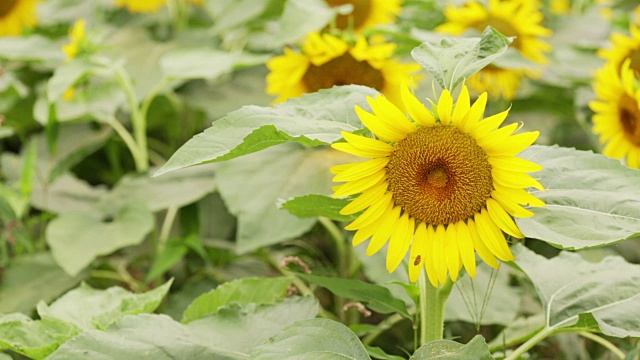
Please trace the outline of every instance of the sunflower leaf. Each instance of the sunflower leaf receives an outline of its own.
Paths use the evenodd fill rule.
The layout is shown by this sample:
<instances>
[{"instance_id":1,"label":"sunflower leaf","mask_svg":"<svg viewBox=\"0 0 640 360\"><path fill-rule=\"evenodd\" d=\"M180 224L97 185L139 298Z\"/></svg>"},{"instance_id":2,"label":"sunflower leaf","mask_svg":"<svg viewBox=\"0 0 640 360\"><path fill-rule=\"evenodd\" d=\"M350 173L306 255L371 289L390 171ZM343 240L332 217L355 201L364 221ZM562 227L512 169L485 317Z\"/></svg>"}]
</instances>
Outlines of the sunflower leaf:
<instances>
[{"instance_id":1,"label":"sunflower leaf","mask_svg":"<svg viewBox=\"0 0 640 360\"><path fill-rule=\"evenodd\" d=\"M307 146L316 146L329 144L341 138L340 131L352 132L363 127L354 110L354 104L369 110L366 97L378 94L375 90L362 86L350 85L324 90L303 96L272 107L245 106L214 122L211 127L194 137L181 147L155 175L156 176L175 170L194 165L227 160L259 151L272 146L291 141Z\"/></svg>"},{"instance_id":2,"label":"sunflower leaf","mask_svg":"<svg viewBox=\"0 0 640 360\"><path fill-rule=\"evenodd\" d=\"M467 359L473 359L484 360L493 359L489 351L489 348L481 335L476 335L468 344L461 344L457 342L449 340L439 340L430 342L419 348L409 360L444 360Z\"/></svg>"},{"instance_id":3,"label":"sunflower leaf","mask_svg":"<svg viewBox=\"0 0 640 360\"><path fill-rule=\"evenodd\" d=\"M511 41L495 29L488 26L479 38L445 38L438 44L425 42L411 51L413 57L438 83L444 89L452 91L462 82L489 64L504 53Z\"/></svg>"},{"instance_id":4,"label":"sunflower leaf","mask_svg":"<svg viewBox=\"0 0 640 360\"><path fill-rule=\"evenodd\" d=\"M336 295L351 299L357 301L365 302L367 307L374 311L384 314L391 313L398 313L407 318L411 318L407 310L406 304L401 300L393 296L389 290L385 287L353 279L336 278L297 273L296 275L312 283L326 288Z\"/></svg>"},{"instance_id":5,"label":"sunflower leaf","mask_svg":"<svg viewBox=\"0 0 640 360\"><path fill-rule=\"evenodd\" d=\"M622 337L640 337L640 314L636 311L640 306L640 265L627 263L621 256L609 256L596 263L589 262L577 254L565 251L553 259L547 259L518 244L512 248L517 259L516 264L531 280L535 286L545 311L547 329L575 328L601 332L609 336Z\"/></svg>"},{"instance_id":6,"label":"sunflower leaf","mask_svg":"<svg viewBox=\"0 0 640 360\"><path fill-rule=\"evenodd\" d=\"M281 204L281 208L300 218L322 217L326 217L332 220L341 221L353 221L358 215L343 215L338 212L349 203L349 199L338 199L323 195L317 194L308 194L310 195L299 196L288 200Z\"/></svg>"},{"instance_id":7,"label":"sunflower leaf","mask_svg":"<svg viewBox=\"0 0 640 360\"><path fill-rule=\"evenodd\" d=\"M624 167L620 162L589 151L583 151L555 146L533 146L518 155L545 167L541 171L532 174L544 187L547 191L531 190L532 194L546 202L546 206L529 209L535 213L533 217L516 219L518 226L526 237L539 239L557 247L571 250L605 246L640 234L640 214L637 210L640 206L640 171Z\"/></svg>"}]
</instances>

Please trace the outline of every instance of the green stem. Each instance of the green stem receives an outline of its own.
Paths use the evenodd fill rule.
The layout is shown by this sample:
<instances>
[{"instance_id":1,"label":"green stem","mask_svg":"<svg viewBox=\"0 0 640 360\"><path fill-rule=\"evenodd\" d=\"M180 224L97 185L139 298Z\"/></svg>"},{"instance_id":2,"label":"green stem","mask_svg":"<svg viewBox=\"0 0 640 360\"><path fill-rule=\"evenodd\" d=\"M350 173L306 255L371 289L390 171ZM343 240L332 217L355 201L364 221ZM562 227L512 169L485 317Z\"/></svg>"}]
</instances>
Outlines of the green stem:
<instances>
[{"instance_id":1,"label":"green stem","mask_svg":"<svg viewBox=\"0 0 640 360\"><path fill-rule=\"evenodd\" d=\"M606 348L610 351L617 357L622 360L626 357L623 351L622 351L613 344L607 340L595 334L585 331L579 331L578 334L595 342L601 345Z\"/></svg>"},{"instance_id":2,"label":"green stem","mask_svg":"<svg viewBox=\"0 0 640 360\"><path fill-rule=\"evenodd\" d=\"M444 327L444 316L445 306L453 285L452 281L448 280L445 284L438 288L432 286L426 279L426 274L422 273L419 278L420 300L420 344L423 345L429 342L443 339Z\"/></svg>"},{"instance_id":3,"label":"green stem","mask_svg":"<svg viewBox=\"0 0 640 360\"><path fill-rule=\"evenodd\" d=\"M130 133L114 116L110 116L106 121L120 137L122 139L129 150L134 160L137 169L143 167L144 161L139 148L137 144L134 139Z\"/></svg>"},{"instance_id":4,"label":"green stem","mask_svg":"<svg viewBox=\"0 0 640 360\"><path fill-rule=\"evenodd\" d=\"M373 341L385 331L405 318L396 313L388 317L382 321L376 326L377 330L368 334L362 339L362 343L366 345L370 345Z\"/></svg>"},{"instance_id":5,"label":"green stem","mask_svg":"<svg viewBox=\"0 0 640 360\"><path fill-rule=\"evenodd\" d=\"M157 254L160 254L166 247L167 241L168 241L171 229L174 222L177 214L178 208L177 206L170 206L167 210L160 232L157 250Z\"/></svg>"},{"instance_id":6,"label":"green stem","mask_svg":"<svg viewBox=\"0 0 640 360\"><path fill-rule=\"evenodd\" d=\"M511 353L503 360L514 360L518 359L537 344L553 333L555 330L554 328L546 327L540 331L524 343L517 348Z\"/></svg>"},{"instance_id":7,"label":"green stem","mask_svg":"<svg viewBox=\"0 0 640 360\"><path fill-rule=\"evenodd\" d=\"M146 117L142 115L142 113L138 105L138 101L133 83L129 75L122 66L118 64L113 66L117 80L124 92L127 98L131 115L131 120L135 138L139 151L139 162L136 163L136 170L139 172L143 172L147 171L149 166L146 127Z\"/></svg>"}]
</instances>

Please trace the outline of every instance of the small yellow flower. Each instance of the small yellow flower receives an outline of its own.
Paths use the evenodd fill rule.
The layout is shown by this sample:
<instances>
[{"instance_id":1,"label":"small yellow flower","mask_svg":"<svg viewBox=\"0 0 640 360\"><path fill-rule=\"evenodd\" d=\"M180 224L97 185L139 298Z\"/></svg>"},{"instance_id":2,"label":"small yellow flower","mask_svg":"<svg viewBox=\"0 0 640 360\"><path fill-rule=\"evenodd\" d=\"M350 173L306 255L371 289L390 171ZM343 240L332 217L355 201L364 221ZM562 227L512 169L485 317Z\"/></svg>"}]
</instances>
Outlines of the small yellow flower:
<instances>
[{"instance_id":1,"label":"small yellow flower","mask_svg":"<svg viewBox=\"0 0 640 360\"><path fill-rule=\"evenodd\" d=\"M353 45L337 37L327 34L311 33L306 39L301 52L286 48L283 55L275 57L266 64L270 71L267 77L267 93L278 96L275 102L280 102L308 93L338 85L347 85L352 84L368 86L381 92L397 104L401 104L399 88L402 81L407 79L421 68L416 64L403 64L391 58L396 48L395 44L389 43L376 39L368 41L363 37L358 37Z\"/></svg>"},{"instance_id":2,"label":"small yellow flower","mask_svg":"<svg viewBox=\"0 0 640 360\"><path fill-rule=\"evenodd\" d=\"M70 43L63 46L63 50L67 56L67 59L72 59L76 58L76 57L86 41L86 22L84 19L80 19L75 21L75 22L69 33Z\"/></svg>"},{"instance_id":3,"label":"small yellow flower","mask_svg":"<svg viewBox=\"0 0 640 360\"><path fill-rule=\"evenodd\" d=\"M116 5L121 8L127 8L128 11L132 13L154 13L159 11L162 7L166 5L168 0L115 0ZM197 5L201 5L204 0L189 0L189 3Z\"/></svg>"},{"instance_id":4,"label":"small yellow flower","mask_svg":"<svg viewBox=\"0 0 640 360\"><path fill-rule=\"evenodd\" d=\"M597 73L593 86L598 98L590 103L590 107L595 113L593 117L593 132L598 135L600 142L604 145L603 154L616 159L625 159L628 167L640 168L640 91L635 84L635 72L630 66L632 60L626 60L620 69L613 63L609 63Z\"/></svg>"},{"instance_id":5,"label":"small yellow flower","mask_svg":"<svg viewBox=\"0 0 640 360\"><path fill-rule=\"evenodd\" d=\"M0 0L0 36L11 35L20 35L25 28L30 28L35 26L37 22L36 4L36 0Z\"/></svg>"},{"instance_id":6,"label":"small yellow flower","mask_svg":"<svg viewBox=\"0 0 640 360\"><path fill-rule=\"evenodd\" d=\"M375 254L388 243L386 267L389 272L395 271L409 251L409 276L411 281L417 281L424 266L431 283L435 286L446 283L448 277L455 282L462 267L474 278L476 269L476 252L489 266L499 267L499 261L514 261L513 255L502 231L516 238L524 237L512 217L528 217L534 214L521 206L544 206L543 202L527 192L524 188L533 187L544 190L541 184L527 173L541 170L541 166L516 156L536 140L540 132L513 133L519 128L516 123L499 128L507 116L508 110L483 119L487 96L486 92L471 106L468 89L464 85L456 104L448 91L444 91L431 112L403 85L401 96L410 118L383 96L368 99L372 114L356 106L356 112L364 125L374 134L373 138L342 132L345 142L333 143L333 148L368 160L333 167L334 181L345 183L334 187L334 197L357 196L339 212L346 215L362 213L344 229L356 231L352 240L355 246L369 239L367 255Z\"/></svg>"},{"instance_id":7,"label":"small yellow flower","mask_svg":"<svg viewBox=\"0 0 640 360\"><path fill-rule=\"evenodd\" d=\"M350 4L353 8L352 12L348 14L339 14L335 20L335 25L338 29L343 30L351 29L355 32L358 33L365 29L380 25L395 23L398 15L402 12L401 4L403 0L325 0L330 7L335 7Z\"/></svg>"}]
</instances>

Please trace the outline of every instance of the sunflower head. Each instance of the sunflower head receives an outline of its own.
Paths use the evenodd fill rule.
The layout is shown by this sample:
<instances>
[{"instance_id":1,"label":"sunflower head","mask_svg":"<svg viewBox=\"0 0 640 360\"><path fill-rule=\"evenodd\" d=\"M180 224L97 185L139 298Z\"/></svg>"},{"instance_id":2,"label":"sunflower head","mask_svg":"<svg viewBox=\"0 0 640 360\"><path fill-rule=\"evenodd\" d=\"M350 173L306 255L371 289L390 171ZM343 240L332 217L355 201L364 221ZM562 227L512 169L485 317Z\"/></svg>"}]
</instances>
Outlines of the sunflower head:
<instances>
[{"instance_id":1,"label":"sunflower head","mask_svg":"<svg viewBox=\"0 0 640 360\"><path fill-rule=\"evenodd\" d=\"M631 23L629 36L618 33L613 33L610 38L611 48L607 49L602 49L598 51L598 55L604 59L609 63L612 63L619 73L620 73L624 63L627 59L630 61L629 68L633 71L636 78L640 80L640 30L637 25Z\"/></svg>"},{"instance_id":2,"label":"sunflower head","mask_svg":"<svg viewBox=\"0 0 640 360\"><path fill-rule=\"evenodd\" d=\"M364 85L378 90L394 101L400 102L399 86L401 81L408 79L412 74L421 68L416 64L403 64L391 58L395 50L395 45L384 41L378 38L367 39L361 36L357 37L354 42L348 42L338 37L329 34L311 33L306 39L300 51L284 48L284 55L275 57L266 64L270 71L267 77L267 94L278 95L276 102L284 101L289 98L298 97L303 94L339 85Z\"/></svg>"},{"instance_id":3,"label":"sunflower head","mask_svg":"<svg viewBox=\"0 0 640 360\"><path fill-rule=\"evenodd\" d=\"M600 142L604 145L603 154L618 159L625 159L628 167L640 168L640 91L635 84L635 72L631 67L632 59L627 59L619 71L615 63L609 63L597 73L593 86L598 99L591 102L590 107L595 113L593 117L593 132L598 135Z\"/></svg>"},{"instance_id":4,"label":"sunflower head","mask_svg":"<svg viewBox=\"0 0 640 360\"><path fill-rule=\"evenodd\" d=\"M9 35L20 35L23 31L23 29L32 27L36 25L37 21L36 4L36 0L2 0L0 3L0 36Z\"/></svg>"},{"instance_id":5,"label":"sunflower head","mask_svg":"<svg viewBox=\"0 0 640 360\"><path fill-rule=\"evenodd\" d=\"M524 0L488 0L487 4L476 1L468 2L461 7L449 6L445 9L446 22L438 27L436 31L452 34L460 34L469 29L475 29L482 32L487 26L491 26L507 37L515 37L512 45L527 59L542 64L548 61L544 53L551 51L551 46L540 38L551 36L551 30L542 26L543 15L539 9L536 1Z\"/></svg>"},{"instance_id":6,"label":"sunflower head","mask_svg":"<svg viewBox=\"0 0 640 360\"><path fill-rule=\"evenodd\" d=\"M358 33L365 29L380 25L384 25L394 23L397 17L401 12L401 6L402 0L325 0L330 7L336 7L346 5L351 5L353 10L347 14L340 14L336 16L335 23L335 27L341 30L351 30Z\"/></svg>"},{"instance_id":7,"label":"sunflower head","mask_svg":"<svg viewBox=\"0 0 640 360\"><path fill-rule=\"evenodd\" d=\"M366 254L371 255L388 243L387 271L394 271L410 251L409 272L411 281L417 281L424 265L430 282L435 286L446 283L448 275L455 282L463 265L471 276L475 276L476 253L493 268L498 266L498 260L514 261L503 232L518 238L524 237L511 217L526 217L534 214L522 206L541 206L545 204L523 189L529 187L544 188L527 173L540 170L541 166L515 156L536 140L538 132L515 133L518 123L498 128L508 115L506 111L483 119L487 96L486 92L471 106L468 88L464 87L455 105L452 97L446 89L431 112L407 88L403 86L401 96L409 117L384 97L368 98L372 113L356 106L356 112L365 126L374 134L375 138L343 133L346 142L333 143L333 148L367 159L360 162L335 166L331 169L336 175L333 181L345 183L334 187L336 197L355 196L340 212L347 215L362 212L346 229L356 231L353 238L354 246L370 239Z\"/></svg>"}]
</instances>

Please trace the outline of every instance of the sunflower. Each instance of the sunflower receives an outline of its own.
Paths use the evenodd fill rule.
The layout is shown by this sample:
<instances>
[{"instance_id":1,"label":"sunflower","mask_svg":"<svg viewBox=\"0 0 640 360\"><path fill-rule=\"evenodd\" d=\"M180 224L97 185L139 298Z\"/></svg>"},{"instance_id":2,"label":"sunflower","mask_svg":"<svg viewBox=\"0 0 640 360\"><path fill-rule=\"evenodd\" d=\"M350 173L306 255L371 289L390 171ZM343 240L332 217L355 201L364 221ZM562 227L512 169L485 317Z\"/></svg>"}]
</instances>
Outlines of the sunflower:
<instances>
[{"instance_id":1,"label":"sunflower","mask_svg":"<svg viewBox=\"0 0 640 360\"><path fill-rule=\"evenodd\" d=\"M475 1L469 2L460 8L449 6L444 10L447 22L437 27L436 31L457 35L471 28L482 31L488 26L491 26L507 37L515 37L512 45L526 58L537 63L543 64L548 62L545 53L551 51L551 46L538 38L551 36L551 31L540 24L543 19L543 15L538 9L536 1L526 0L489 0L487 5Z\"/></svg>"},{"instance_id":2,"label":"sunflower","mask_svg":"<svg viewBox=\"0 0 640 360\"><path fill-rule=\"evenodd\" d=\"M395 22L402 9L401 6L402 0L325 0L330 7L335 7L350 4L353 8L352 12L348 14L340 14L336 16L335 23L336 28L343 30L351 29L357 33L365 29L373 27L377 25L385 25Z\"/></svg>"},{"instance_id":3,"label":"sunflower","mask_svg":"<svg viewBox=\"0 0 640 360\"><path fill-rule=\"evenodd\" d=\"M465 81L467 86L471 89L478 93L482 93L490 89L492 90L491 97L495 99L501 98L507 100L515 98L516 93L524 77L535 77L534 72L523 69L511 69L503 68L493 65L489 65Z\"/></svg>"},{"instance_id":4,"label":"sunflower","mask_svg":"<svg viewBox=\"0 0 640 360\"><path fill-rule=\"evenodd\" d=\"M369 160L332 167L335 182L346 182L333 188L335 198L360 194L341 210L341 214L361 214L344 229L356 231L353 238L354 247L370 238L367 255L375 254L388 242L386 265L388 272L396 270L410 248L409 274L411 281L416 282L424 265L430 282L435 286L445 283L448 275L455 282L462 267L474 278L477 252L481 259L494 268L502 261L515 260L502 231L519 239L524 237L512 218L533 216L523 205L542 206L543 202L523 189L533 187L544 190L540 183L526 173L541 170L539 165L515 156L535 141L540 132L528 132L512 135L518 128L518 123L498 128L508 115L507 111L482 119L488 95L483 93L472 106L468 90L464 85L455 107L450 93L445 89L432 113L403 85L400 94L411 119L384 97L368 98L373 114L356 106L356 112L363 123L377 138L373 138L342 132L345 142L333 143L332 148Z\"/></svg>"},{"instance_id":5,"label":"sunflower","mask_svg":"<svg viewBox=\"0 0 640 360\"><path fill-rule=\"evenodd\" d=\"M25 27L27 28L35 26L37 22L36 11L36 0L2 0L0 3L0 36L9 35L20 35Z\"/></svg>"},{"instance_id":6,"label":"sunflower","mask_svg":"<svg viewBox=\"0 0 640 360\"><path fill-rule=\"evenodd\" d=\"M613 158L626 160L627 166L640 169L640 92L635 86L635 72L630 66L633 60L629 59L623 65L620 72L615 64L610 63L597 72L593 87L598 98L590 103L590 107L595 113L593 117L593 132L598 135L601 143L605 145L602 153Z\"/></svg>"},{"instance_id":7,"label":"sunflower","mask_svg":"<svg viewBox=\"0 0 640 360\"><path fill-rule=\"evenodd\" d=\"M598 55L604 59L609 63L612 63L618 71L620 71L624 62L628 59L630 59L630 68L634 73L636 78L640 79L640 30L636 24L630 24L630 37L619 33L613 33L610 38L612 46L610 49L602 49L598 51Z\"/></svg>"},{"instance_id":8,"label":"sunflower","mask_svg":"<svg viewBox=\"0 0 640 360\"><path fill-rule=\"evenodd\" d=\"M416 64L403 64L391 59L396 47L395 44L385 42L379 39L368 40L359 36L353 45L335 36L328 34L310 33L306 39L301 52L285 48L284 55L275 57L266 64L270 71L267 77L267 94L278 96L275 102L282 102L289 98L298 97L303 94L339 85L347 85L352 84L369 86L381 92L397 104L400 102L400 94L398 90L402 81L408 79L411 74L419 70L420 66Z\"/></svg>"},{"instance_id":9,"label":"sunflower","mask_svg":"<svg viewBox=\"0 0 640 360\"><path fill-rule=\"evenodd\" d=\"M168 0L115 0L117 6L121 8L126 7L129 12L134 13L154 13L159 11L162 7L166 5ZM197 5L201 5L203 2L203 0L189 0L189 3Z\"/></svg>"},{"instance_id":10,"label":"sunflower","mask_svg":"<svg viewBox=\"0 0 640 360\"><path fill-rule=\"evenodd\" d=\"M69 60L75 58L85 45L86 39L86 21L83 19L77 19L74 23L69 33L69 37L70 43L63 46L63 50Z\"/></svg>"}]
</instances>

